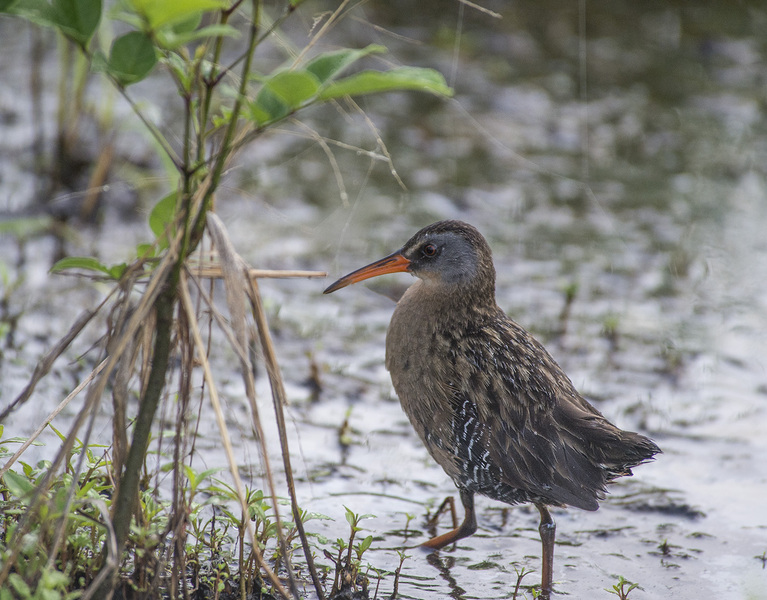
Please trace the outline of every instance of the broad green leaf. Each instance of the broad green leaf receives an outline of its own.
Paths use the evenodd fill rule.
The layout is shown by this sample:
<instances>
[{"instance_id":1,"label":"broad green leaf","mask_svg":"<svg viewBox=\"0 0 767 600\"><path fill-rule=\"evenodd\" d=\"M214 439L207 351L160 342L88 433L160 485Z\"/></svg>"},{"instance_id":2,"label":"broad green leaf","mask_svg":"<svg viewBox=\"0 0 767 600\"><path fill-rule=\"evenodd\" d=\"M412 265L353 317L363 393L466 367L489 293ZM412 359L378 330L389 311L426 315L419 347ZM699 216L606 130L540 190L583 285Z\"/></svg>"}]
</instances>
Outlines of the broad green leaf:
<instances>
[{"instance_id":1,"label":"broad green leaf","mask_svg":"<svg viewBox=\"0 0 767 600\"><path fill-rule=\"evenodd\" d=\"M149 216L149 225L152 231L160 242L160 247L164 249L168 247L168 240L165 234L166 230L174 221L176 214L177 192L171 192L160 200L153 208Z\"/></svg>"},{"instance_id":2,"label":"broad green leaf","mask_svg":"<svg viewBox=\"0 0 767 600\"><path fill-rule=\"evenodd\" d=\"M422 91L444 96L452 96L452 90L447 84L443 76L435 70L415 67L400 67L384 72L367 70L331 83L322 89L318 96L319 100L325 101L349 95L350 96L401 90L411 90Z\"/></svg>"},{"instance_id":3,"label":"broad green leaf","mask_svg":"<svg viewBox=\"0 0 767 600\"><path fill-rule=\"evenodd\" d=\"M56 22L54 12L52 6L45 0L31 0L15 1L12 0L3 10L15 15L22 17L38 25L49 27L56 27Z\"/></svg>"},{"instance_id":4,"label":"broad green leaf","mask_svg":"<svg viewBox=\"0 0 767 600\"><path fill-rule=\"evenodd\" d=\"M69 269L74 269L76 268L103 273L109 275L110 273L110 269L93 257L65 257L54 264L49 271L52 273L57 273Z\"/></svg>"},{"instance_id":5,"label":"broad green leaf","mask_svg":"<svg viewBox=\"0 0 767 600\"><path fill-rule=\"evenodd\" d=\"M315 98L320 88L320 83L316 76L306 71L285 71L277 74L265 81L261 90L251 105L251 114L254 119L261 124L275 121L283 118Z\"/></svg>"},{"instance_id":6,"label":"broad green leaf","mask_svg":"<svg viewBox=\"0 0 767 600\"><path fill-rule=\"evenodd\" d=\"M319 89L319 81L314 75L305 71L285 71L278 74L268 80L264 85L282 100L286 104L292 108L297 108L315 96Z\"/></svg>"},{"instance_id":7,"label":"broad green leaf","mask_svg":"<svg viewBox=\"0 0 767 600\"><path fill-rule=\"evenodd\" d=\"M107 70L121 85L129 85L139 81L147 76L157 62L154 46L151 41L144 33L135 31L126 34L115 40L112 46L107 64Z\"/></svg>"},{"instance_id":8,"label":"broad green leaf","mask_svg":"<svg viewBox=\"0 0 767 600\"><path fill-rule=\"evenodd\" d=\"M35 487L34 483L27 478L19 474L12 470L9 470L4 474L2 479L4 483L15 497L22 499L31 495L34 491Z\"/></svg>"},{"instance_id":9,"label":"broad green leaf","mask_svg":"<svg viewBox=\"0 0 767 600\"><path fill-rule=\"evenodd\" d=\"M131 5L138 14L145 18L149 26L153 30L169 24L187 20L194 16L204 12L228 8L228 0L130 0Z\"/></svg>"},{"instance_id":10,"label":"broad green leaf","mask_svg":"<svg viewBox=\"0 0 767 600\"><path fill-rule=\"evenodd\" d=\"M53 0L52 13L56 26L66 35L82 46L88 43L98 26L101 16L102 4L101 0Z\"/></svg>"},{"instance_id":11,"label":"broad green leaf","mask_svg":"<svg viewBox=\"0 0 767 600\"><path fill-rule=\"evenodd\" d=\"M290 107L284 102L273 92L267 86L261 89L254 102L250 103L250 114L252 119L259 124L262 125L278 120L287 116L290 112Z\"/></svg>"},{"instance_id":12,"label":"broad green leaf","mask_svg":"<svg viewBox=\"0 0 767 600\"><path fill-rule=\"evenodd\" d=\"M0 12L8 12L24 18L41 26L58 28L63 33L80 45L85 46L93 35L100 21L102 5L101 0L53 0L52 4L45 0L0 0Z\"/></svg>"},{"instance_id":13,"label":"broad green leaf","mask_svg":"<svg viewBox=\"0 0 767 600\"><path fill-rule=\"evenodd\" d=\"M361 49L345 49L324 53L311 60L305 67L306 71L313 74L323 84L337 76L353 63L370 54L386 52L386 47L379 45L373 44Z\"/></svg>"}]
</instances>

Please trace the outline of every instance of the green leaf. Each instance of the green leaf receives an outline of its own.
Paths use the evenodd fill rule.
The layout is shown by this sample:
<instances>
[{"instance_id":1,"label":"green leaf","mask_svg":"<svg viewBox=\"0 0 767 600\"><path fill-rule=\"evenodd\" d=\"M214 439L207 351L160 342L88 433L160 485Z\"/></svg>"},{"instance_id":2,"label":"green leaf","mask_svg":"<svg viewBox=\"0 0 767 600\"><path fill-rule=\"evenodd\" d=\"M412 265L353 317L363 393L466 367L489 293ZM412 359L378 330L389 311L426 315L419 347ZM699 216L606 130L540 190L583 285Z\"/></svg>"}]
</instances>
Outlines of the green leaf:
<instances>
[{"instance_id":1,"label":"green leaf","mask_svg":"<svg viewBox=\"0 0 767 600\"><path fill-rule=\"evenodd\" d=\"M357 524L359 520L358 516L350 509L344 505L345 511L345 517L347 521L353 529L356 529Z\"/></svg>"},{"instance_id":2,"label":"green leaf","mask_svg":"<svg viewBox=\"0 0 767 600\"><path fill-rule=\"evenodd\" d=\"M149 26L153 30L169 24L184 21L196 15L209 11L226 9L229 4L227 0L129 0L136 12L144 18Z\"/></svg>"},{"instance_id":3,"label":"green leaf","mask_svg":"<svg viewBox=\"0 0 767 600\"><path fill-rule=\"evenodd\" d=\"M255 120L261 124L278 120L288 115L315 98L320 88L320 83L316 76L306 71L283 71L266 80L255 100L251 105L251 114Z\"/></svg>"},{"instance_id":4,"label":"green leaf","mask_svg":"<svg viewBox=\"0 0 767 600\"><path fill-rule=\"evenodd\" d=\"M136 256L141 259L152 258L156 256L155 248L153 244L145 243L139 243L136 248Z\"/></svg>"},{"instance_id":5,"label":"green leaf","mask_svg":"<svg viewBox=\"0 0 767 600\"><path fill-rule=\"evenodd\" d=\"M146 77L156 64L157 60L153 43L145 33L134 31L117 38L112 45L106 67L109 72L121 85L128 85L137 82Z\"/></svg>"},{"instance_id":6,"label":"green leaf","mask_svg":"<svg viewBox=\"0 0 767 600\"><path fill-rule=\"evenodd\" d=\"M110 273L109 267L106 266L93 257L65 257L54 264L49 271L52 273L57 273L68 269L72 269L76 268L103 273L109 275Z\"/></svg>"},{"instance_id":7,"label":"green leaf","mask_svg":"<svg viewBox=\"0 0 767 600\"><path fill-rule=\"evenodd\" d=\"M360 542L358 550L359 554L361 555L369 548L372 543L373 539L373 535L370 535Z\"/></svg>"},{"instance_id":8,"label":"green leaf","mask_svg":"<svg viewBox=\"0 0 767 600\"><path fill-rule=\"evenodd\" d=\"M449 97L453 94L452 90L447 84L442 74L432 69L413 67L400 67L384 72L367 70L329 84L320 91L318 98L323 101L342 97L391 91L410 90L422 91Z\"/></svg>"},{"instance_id":9,"label":"green leaf","mask_svg":"<svg viewBox=\"0 0 767 600\"><path fill-rule=\"evenodd\" d=\"M290 113L290 108L273 92L267 87L263 87L254 101L249 106L251 119L261 125L276 121L285 117Z\"/></svg>"},{"instance_id":10,"label":"green leaf","mask_svg":"<svg viewBox=\"0 0 767 600\"><path fill-rule=\"evenodd\" d=\"M23 499L31 495L34 491L35 487L34 483L27 478L19 474L12 470L8 470L3 476L3 481L6 486L16 498Z\"/></svg>"},{"instance_id":11,"label":"green leaf","mask_svg":"<svg viewBox=\"0 0 767 600\"><path fill-rule=\"evenodd\" d=\"M125 272L129 266L125 263L120 263L115 265L110 266L107 270L107 274L112 278L116 280L119 280Z\"/></svg>"},{"instance_id":12,"label":"green leaf","mask_svg":"<svg viewBox=\"0 0 767 600\"><path fill-rule=\"evenodd\" d=\"M324 53L316 57L306 65L306 71L312 74L323 84L327 82L338 75L353 63L370 54L386 52L386 48L380 45L372 44L362 49L345 49Z\"/></svg>"},{"instance_id":13,"label":"green leaf","mask_svg":"<svg viewBox=\"0 0 767 600\"><path fill-rule=\"evenodd\" d=\"M27 0L15 2L12 0L3 10L26 19L38 25L46 27L56 27L55 17L51 5L45 0Z\"/></svg>"},{"instance_id":14,"label":"green leaf","mask_svg":"<svg viewBox=\"0 0 767 600\"><path fill-rule=\"evenodd\" d=\"M284 102L292 108L296 108L312 98L318 93L320 83L315 75L305 71L286 71L277 74L268 81L265 85Z\"/></svg>"},{"instance_id":15,"label":"green leaf","mask_svg":"<svg viewBox=\"0 0 767 600\"><path fill-rule=\"evenodd\" d=\"M177 192L171 192L159 201L153 208L149 216L149 225L152 231L160 242L160 247L164 249L168 247L168 240L165 234L167 229L174 221L176 214Z\"/></svg>"},{"instance_id":16,"label":"green leaf","mask_svg":"<svg viewBox=\"0 0 767 600\"><path fill-rule=\"evenodd\" d=\"M59 438L62 442L66 442L66 435L65 435L54 426L50 423L49 422L49 427Z\"/></svg>"},{"instance_id":17,"label":"green leaf","mask_svg":"<svg viewBox=\"0 0 767 600\"><path fill-rule=\"evenodd\" d=\"M100 21L102 9L102 0L54 0L51 5L45 0L0 0L0 11L17 15L41 26L57 28L65 35L82 46L86 45L93 35Z\"/></svg>"},{"instance_id":18,"label":"green leaf","mask_svg":"<svg viewBox=\"0 0 767 600\"><path fill-rule=\"evenodd\" d=\"M159 45L167 49L174 49L200 39L226 37L234 39L240 37L240 32L235 28L229 25L223 24L215 24L191 31L177 31L174 27L174 31L166 30L157 33Z\"/></svg>"},{"instance_id":19,"label":"green leaf","mask_svg":"<svg viewBox=\"0 0 767 600\"><path fill-rule=\"evenodd\" d=\"M53 18L57 27L66 35L82 46L87 44L97 29L101 16L102 4L101 0L53 0L52 9Z\"/></svg>"},{"instance_id":20,"label":"green leaf","mask_svg":"<svg viewBox=\"0 0 767 600\"><path fill-rule=\"evenodd\" d=\"M185 18L174 22L172 26L167 29L175 33L188 33L197 29L200 25L202 21L202 13L193 13Z\"/></svg>"}]
</instances>

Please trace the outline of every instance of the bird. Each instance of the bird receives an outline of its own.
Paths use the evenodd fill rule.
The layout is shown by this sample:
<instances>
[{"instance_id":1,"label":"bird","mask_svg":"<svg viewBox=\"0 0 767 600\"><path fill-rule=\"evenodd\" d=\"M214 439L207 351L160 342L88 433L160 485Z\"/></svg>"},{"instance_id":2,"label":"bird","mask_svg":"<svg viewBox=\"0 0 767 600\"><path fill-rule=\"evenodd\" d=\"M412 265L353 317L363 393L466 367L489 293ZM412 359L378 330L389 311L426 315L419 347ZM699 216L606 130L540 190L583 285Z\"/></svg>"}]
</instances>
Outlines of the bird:
<instances>
[{"instance_id":1,"label":"bird","mask_svg":"<svg viewBox=\"0 0 767 600\"><path fill-rule=\"evenodd\" d=\"M407 272L417 278L397 303L386 336L385 362L403 409L427 450L457 486L466 516L459 526L420 545L436 551L476 532L475 493L510 505L533 503L540 515L539 532L542 544L541 597L550 598L553 585L553 563L556 526L548 507L575 507L594 512L607 492L606 486L620 476L632 475L632 468L650 460L662 450L644 435L618 429L584 398L544 346L498 307L495 292L496 273L489 244L476 228L459 220L442 220L420 229L398 250L337 280L323 291L327 294L366 279L390 273Z\"/></svg>"}]
</instances>

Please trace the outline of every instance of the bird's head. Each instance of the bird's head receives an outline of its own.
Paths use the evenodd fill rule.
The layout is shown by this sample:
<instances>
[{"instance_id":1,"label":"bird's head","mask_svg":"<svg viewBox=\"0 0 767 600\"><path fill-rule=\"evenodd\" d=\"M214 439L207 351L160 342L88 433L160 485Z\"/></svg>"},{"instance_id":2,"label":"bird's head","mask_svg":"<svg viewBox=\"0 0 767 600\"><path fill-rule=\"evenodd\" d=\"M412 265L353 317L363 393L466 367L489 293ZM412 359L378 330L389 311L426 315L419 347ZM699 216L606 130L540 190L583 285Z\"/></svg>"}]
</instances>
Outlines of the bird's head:
<instances>
[{"instance_id":1,"label":"bird's head","mask_svg":"<svg viewBox=\"0 0 767 600\"><path fill-rule=\"evenodd\" d=\"M434 223L420 230L399 250L343 277L327 288L323 293L330 293L351 284L380 275L398 272L408 272L420 278L428 285L444 286L448 290L485 292L489 289L491 298L494 290L495 275L490 248L481 234L472 226L460 221L448 220Z\"/></svg>"}]
</instances>

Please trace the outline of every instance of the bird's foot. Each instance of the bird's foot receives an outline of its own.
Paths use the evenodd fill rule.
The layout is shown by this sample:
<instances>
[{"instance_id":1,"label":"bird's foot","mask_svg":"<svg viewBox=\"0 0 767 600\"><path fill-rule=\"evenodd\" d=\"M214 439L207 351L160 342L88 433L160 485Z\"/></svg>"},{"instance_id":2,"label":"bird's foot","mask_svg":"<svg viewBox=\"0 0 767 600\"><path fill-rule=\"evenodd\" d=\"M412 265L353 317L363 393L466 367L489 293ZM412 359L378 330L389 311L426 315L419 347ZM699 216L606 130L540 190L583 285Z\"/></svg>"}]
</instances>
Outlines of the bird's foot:
<instances>
[{"instance_id":1,"label":"bird's foot","mask_svg":"<svg viewBox=\"0 0 767 600\"><path fill-rule=\"evenodd\" d=\"M427 526L431 528L436 528L440 516L444 513L446 509L449 509L452 520L453 528L457 529L459 525L455 505L455 501L453 496L448 496L443 501L435 513L427 521Z\"/></svg>"}]
</instances>

